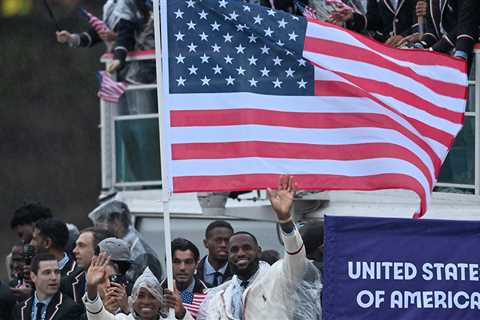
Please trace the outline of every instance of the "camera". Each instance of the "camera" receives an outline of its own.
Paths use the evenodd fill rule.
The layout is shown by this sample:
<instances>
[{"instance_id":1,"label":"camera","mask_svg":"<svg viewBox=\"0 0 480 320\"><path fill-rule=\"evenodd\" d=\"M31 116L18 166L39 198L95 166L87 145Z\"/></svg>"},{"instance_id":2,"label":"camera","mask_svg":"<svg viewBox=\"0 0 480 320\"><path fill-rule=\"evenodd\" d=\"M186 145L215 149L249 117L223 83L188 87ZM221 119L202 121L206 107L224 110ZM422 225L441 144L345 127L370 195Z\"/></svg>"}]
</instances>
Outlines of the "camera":
<instances>
[{"instance_id":1,"label":"camera","mask_svg":"<svg viewBox=\"0 0 480 320\"><path fill-rule=\"evenodd\" d=\"M115 275L111 275L109 278L110 282L111 282L126 286L128 282L125 275L121 274L117 274Z\"/></svg>"},{"instance_id":2,"label":"camera","mask_svg":"<svg viewBox=\"0 0 480 320\"><path fill-rule=\"evenodd\" d=\"M32 259L35 254L35 250L33 246L30 244L25 244L23 250L23 258L25 265L30 265Z\"/></svg>"}]
</instances>

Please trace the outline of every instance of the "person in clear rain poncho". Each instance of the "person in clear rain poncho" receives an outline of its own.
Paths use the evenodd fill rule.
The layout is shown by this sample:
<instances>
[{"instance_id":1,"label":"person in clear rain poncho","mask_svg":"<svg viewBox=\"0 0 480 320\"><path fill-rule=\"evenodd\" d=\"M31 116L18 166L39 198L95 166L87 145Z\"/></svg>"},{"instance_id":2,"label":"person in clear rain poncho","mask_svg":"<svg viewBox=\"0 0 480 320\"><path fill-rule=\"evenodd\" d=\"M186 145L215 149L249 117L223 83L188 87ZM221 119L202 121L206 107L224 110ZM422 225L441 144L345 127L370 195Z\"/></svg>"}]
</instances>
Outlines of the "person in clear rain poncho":
<instances>
[{"instance_id":1,"label":"person in clear rain poncho","mask_svg":"<svg viewBox=\"0 0 480 320\"><path fill-rule=\"evenodd\" d=\"M134 227L131 222L130 211L127 205L123 202L116 200L110 200L96 207L88 216L96 227L106 229L114 234L118 238L122 239L128 244L130 251L130 256L133 263L130 269L127 273L127 277L130 283L133 283L137 277L143 273L144 269L148 266L154 275L160 280L162 279L162 268L155 252L142 237L138 231Z\"/></svg>"},{"instance_id":2,"label":"person in clear rain poncho","mask_svg":"<svg viewBox=\"0 0 480 320\"><path fill-rule=\"evenodd\" d=\"M276 262L271 266L260 260L261 249L254 235L245 231L236 232L231 237L229 243L229 261L234 275L231 280L209 291L207 297L201 305L197 320L262 320L266 319L285 320L321 320L321 280L319 271L312 262L307 259L302 239L294 223L290 211L293 203L294 191L293 177L281 176L278 190L269 190L268 195L281 228L281 234L285 249L285 257Z\"/></svg>"}]
</instances>

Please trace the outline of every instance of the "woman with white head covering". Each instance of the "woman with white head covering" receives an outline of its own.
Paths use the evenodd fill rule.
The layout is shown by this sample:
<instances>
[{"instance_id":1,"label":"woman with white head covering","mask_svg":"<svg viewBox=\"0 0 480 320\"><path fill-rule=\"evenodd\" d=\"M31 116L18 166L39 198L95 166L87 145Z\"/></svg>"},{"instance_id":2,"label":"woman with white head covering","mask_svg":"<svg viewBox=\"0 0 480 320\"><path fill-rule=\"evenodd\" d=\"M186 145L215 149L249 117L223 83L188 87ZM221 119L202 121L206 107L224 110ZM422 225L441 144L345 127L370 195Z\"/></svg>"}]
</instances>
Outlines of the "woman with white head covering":
<instances>
[{"instance_id":1,"label":"woman with white head covering","mask_svg":"<svg viewBox=\"0 0 480 320\"><path fill-rule=\"evenodd\" d=\"M88 270L86 278L87 282L87 291L83 298L89 320L151 320L164 319L161 313L162 306L175 309L175 319L194 320L189 312L184 309L178 292L167 291L163 296L161 286L159 282L147 266L142 275L136 280L132 290L132 294L129 301L131 313L127 314L121 313L114 315L109 312L104 308L103 303L98 294L98 285L108 280L105 269L109 262L109 258L105 253L101 253L98 257L94 257Z\"/></svg>"}]
</instances>

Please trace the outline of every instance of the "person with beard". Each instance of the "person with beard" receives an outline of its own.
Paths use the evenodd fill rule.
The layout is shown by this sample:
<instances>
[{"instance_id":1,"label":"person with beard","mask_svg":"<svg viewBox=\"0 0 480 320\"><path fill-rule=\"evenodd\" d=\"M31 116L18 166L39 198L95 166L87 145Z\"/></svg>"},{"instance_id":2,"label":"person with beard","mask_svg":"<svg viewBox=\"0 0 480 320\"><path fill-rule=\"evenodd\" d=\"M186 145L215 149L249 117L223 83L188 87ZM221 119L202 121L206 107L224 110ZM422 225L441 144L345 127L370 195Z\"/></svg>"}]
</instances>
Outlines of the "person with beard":
<instances>
[{"instance_id":1,"label":"person with beard","mask_svg":"<svg viewBox=\"0 0 480 320\"><path fill-rule=\"evenodd\" d=\"M229 240L233 232L233 227L227 222L223 220L216 220L209 224L206 229L205 234L204 244L208 251L208 255L202 258L198 264L197 269L197 278L205 283L209 287L215 287L221 284L230 278L232 275L228 261L228 246Z\"/></svg>"},{"instance_id":2,"label":"person with beard","mask_svg":"<svg viewBox=\"0 0 480 320\"><path fill-rule=\"evenodd\" d=\"M299 284L303 279L307 262L306 255L302 239L295 226L290 211L293 203L294 191L294 181L292 177L281 175L278 190L268 190L268 195L272 206L282 230L281 234L285 249L285 258L280 260L271 266L259 260L261 255L261 249L254 235L245 231L236 232L231 236L229 244L229 262L234 275L231 280L212 290L208 295L199 312L197 319L203 320L232 319L236 320L245 319L293 319L296 306L295 295Z\"/></svg>"}]
</instances>

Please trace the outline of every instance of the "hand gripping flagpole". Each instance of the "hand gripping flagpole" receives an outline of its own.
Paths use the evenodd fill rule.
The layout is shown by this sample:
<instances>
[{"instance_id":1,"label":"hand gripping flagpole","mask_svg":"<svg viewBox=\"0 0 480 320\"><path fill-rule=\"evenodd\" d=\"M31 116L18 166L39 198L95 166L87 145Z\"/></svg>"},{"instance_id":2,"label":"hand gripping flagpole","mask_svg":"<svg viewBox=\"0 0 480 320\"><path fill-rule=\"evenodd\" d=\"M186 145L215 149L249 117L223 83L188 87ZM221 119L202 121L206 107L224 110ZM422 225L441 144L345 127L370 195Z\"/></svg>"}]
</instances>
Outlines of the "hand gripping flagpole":
<instances>
[{"instance_id":1,"label":"hand gripping flagpole","mask_svg":"<svg viewBox=\"0 0 480 320\"><path fill-rule=\"evenodd\" d=\"M417 16L418 30L422 37L425 31L425 16L421 15L419 16ZM426 1L424 0L417 0L417 3Z\"/></svg>"},{"instance_id":2,"label":"hand gripping flagpole","mask_svg":"<svg viewBox=\"0 0 480 320\"><path fill-rule=\"evenodd\" d=\"M162 51L161 38L165 39L163 49L168 53L167 41L166 43L167 36L161 37L161 29L166 33L167 27L167 0L153 0L154 22L155 46L157 90L157 99L159 116L160 152L162 179L162 197L164 224L164 234L167 278L168 289L173 291L173 274L171 250L171 235L170 214L169 201L171 194L171 187L167 167L167 162L170 154L167 149L166 144L167 137L166 133L164 120L166 111L164 107L163 83L168 86L168 68L165 68L165 75L162 71ZM168 319L175 319L174 309L170 309ZM160 6L163 17L160 17Z\"/></svg>"}]
</instances>

